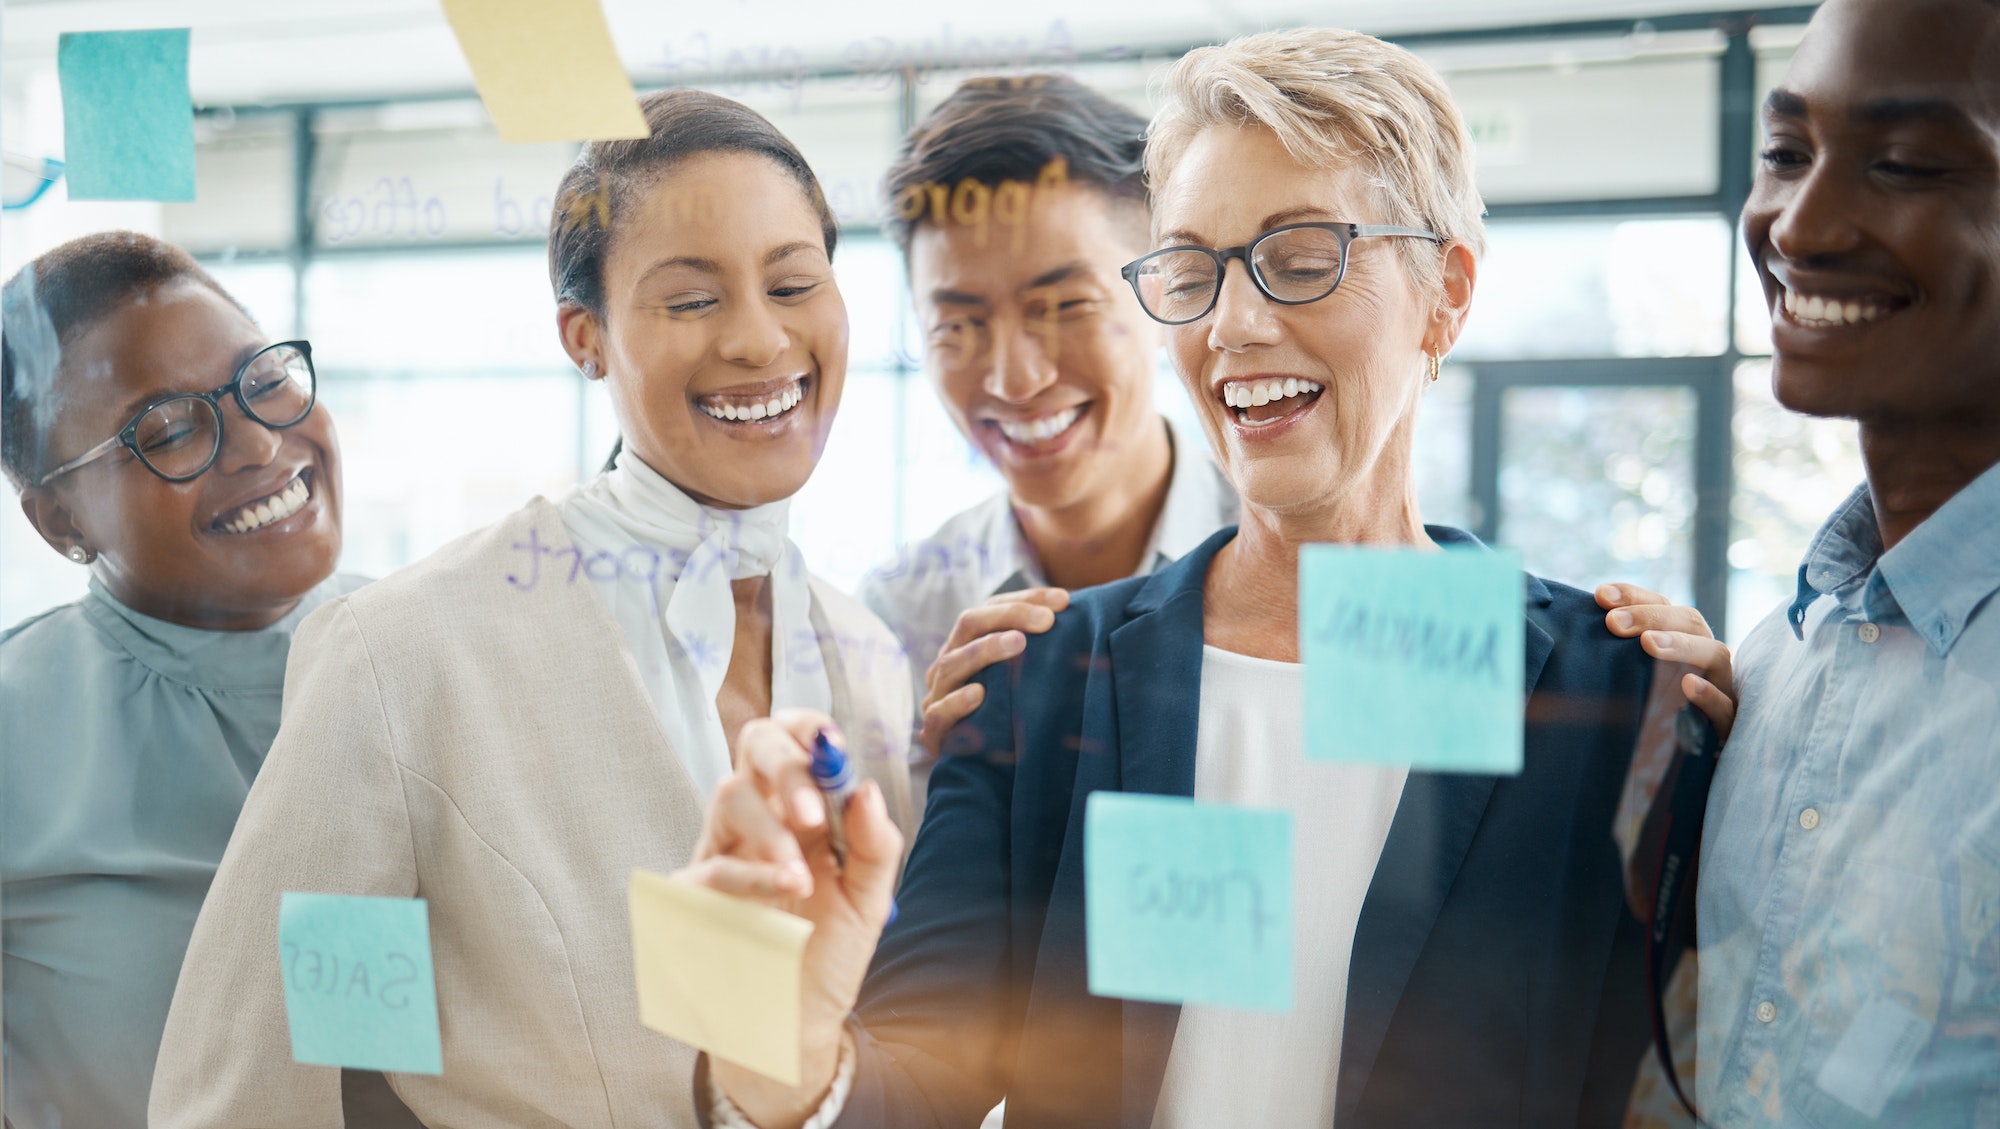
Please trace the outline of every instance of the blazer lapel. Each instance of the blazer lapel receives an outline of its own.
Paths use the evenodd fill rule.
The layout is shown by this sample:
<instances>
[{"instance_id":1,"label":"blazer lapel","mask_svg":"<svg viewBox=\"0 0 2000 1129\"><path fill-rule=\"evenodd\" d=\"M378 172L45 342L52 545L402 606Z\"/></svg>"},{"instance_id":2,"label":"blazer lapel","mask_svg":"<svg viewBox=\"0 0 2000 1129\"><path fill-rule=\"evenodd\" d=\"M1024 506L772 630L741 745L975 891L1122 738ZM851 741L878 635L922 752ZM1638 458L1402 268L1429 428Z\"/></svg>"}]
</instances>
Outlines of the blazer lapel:
<instances>
[{"instance_id":1,"label":"blazer lapel","mask_svg":"<svg viewBox=\"0 0 2000 1129\"><path fill-rule=\"evenodd\" d=\"M1334 1124L1347 1124L1354 1114L1412 970L1463 861L1498 778L1490 775L1411 772L1363 905L1352 946ZM1528 615L1525 625L1524 696L1532 694L1554 645L1551 636ZM1529 605L1546 606L1552 597L1539 580L1529 575L1526 594Z\"/></svg>"},{"instance_id":2,"label":"blazer lapel","mask_svg":"<svg viewBox=\"0 0 2000 1129\"><path fill-rule=\"evenodd\" d=\"M1217 549L1235 533L1233 527L1223 531L1142 586L1126 609L1136 616L1110 634L1109 643L1118 730L1119 791L1193 797L1202 654L1202 590L1209 562ZM1146 1129L1151 1124L1180 1011L1179 1005L1122 1001L1122 1124L1130 1129Z\"/></svg>"}]
</instances>

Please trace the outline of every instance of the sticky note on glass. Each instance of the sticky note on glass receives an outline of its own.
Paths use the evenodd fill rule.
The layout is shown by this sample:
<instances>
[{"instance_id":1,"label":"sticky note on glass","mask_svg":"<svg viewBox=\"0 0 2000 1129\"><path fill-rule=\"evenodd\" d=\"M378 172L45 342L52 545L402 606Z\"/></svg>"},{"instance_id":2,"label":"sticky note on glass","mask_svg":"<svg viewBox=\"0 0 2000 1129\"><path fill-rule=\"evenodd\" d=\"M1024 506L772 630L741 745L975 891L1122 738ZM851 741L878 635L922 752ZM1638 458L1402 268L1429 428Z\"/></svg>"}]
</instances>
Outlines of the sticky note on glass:
<instances>
[{"instance_id":1,"label":"sticky note on glass","mask_svg":"<svg viewBox=\"0 0 2000 1129\"><path fill-rule=\"evenodd\" d=\"M58 41L58 67L64 119L65 167L69 198L77 200L193 201L196 187L193 118L188 81L188 29L63 33Z\"/></svg>"},{"instance_id":2,"label":"sticky note on glass","mask_svg":"<svg viewBox=\"0 0 2000 1129\"><path fill-rule=\"evenodd\" d=\"M1309 544L1300 551L1300 641L1306 676L1305 739L1309 759L1411 767L1419 770L1514 774L1522 769L1524 629L1521 564L1518 552L1478 550L1427 551Z\"/></svg>"},{"instance_id":3,"label":"sticky note on glass","mask_svg":"<svg viewBox=\"0 0 2000 1129\"><path fill-rule=\"evenodd\" d=\"M627 73L618 59L599 0L443 0L444 10L473 73L476 87L503 141L513 143L641 138L650 135Z\"/></svg>"},{"instance_id":4,"label":"sticky note on glass","mask_svg":"<svg viewBox=\"0 0 2000 1129\"><path fill-rule=\"evenodd\" d=\"M799 1085L801 1070L801 984L804 950L814 926L801 917L645 871L634 871L629 891L640 1020L645 1026L788 1085Z\"/></svg>"},{"instance_id":5,"label":"sticky note on glass","mask_svg":"<svg viewBox=\"0 0 2000 1129\"><path fill-rule=\"evenodd\" d=\"M1085 818L1085 880L1088 977L1091 994L1157 1002L1209 1004L1283 1012L1291 1010L1293 990L1293 893L1291 813L1198 803L1189 799L1099 791L1089 795Z\"/></svg>"},{"instance_id":6,"label":"sticky note on glass","mask_svg":"<svg viewBox=\"0 0 2000 1129\"><path fill-rule=\"evenodd\" d=\"M418 899L351 896L285 892L280 906L279 946L294 1061L302 1063L431 1075L442 1074L441 1040L425 900Z\"/></svg>"}]
</instances>

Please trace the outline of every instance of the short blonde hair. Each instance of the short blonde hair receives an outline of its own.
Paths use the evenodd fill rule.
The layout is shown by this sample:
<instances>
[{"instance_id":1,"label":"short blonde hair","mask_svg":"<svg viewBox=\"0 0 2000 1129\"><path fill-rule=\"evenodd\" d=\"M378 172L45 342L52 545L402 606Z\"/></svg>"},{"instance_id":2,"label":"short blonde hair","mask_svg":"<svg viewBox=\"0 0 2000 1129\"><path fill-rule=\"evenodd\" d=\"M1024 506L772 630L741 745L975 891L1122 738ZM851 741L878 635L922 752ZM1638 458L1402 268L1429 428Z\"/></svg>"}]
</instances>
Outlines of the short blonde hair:
<instances>
[{"instance_id":1,"label":"short blonde hair","mask_svg":"<svg viewBox=\"0 0 2000 1129\"><path fill-rule=\"evenodd\" d=\"M1466 245L1477 258L1484 253L1484 207L1474 179L1471 143L1460 113L1439 73L1408 50L1361 33L1336 29L1308 28L1260 33L1188 52L1164 76L1161 105L1148 130L1145 161L1148 181L1156 200L1171 178L1173 168L1199 132L1213 126L1261 125L1271 130L1294 158L1310 167L1331 167L1346 161L1362 162L1383 215L1353 217L1354 222L1390 223L1423 228ZM1422 240L1395 240L1413 276L1428 294L1442 285L1442 258L1436 246Z\"/></svg>"}]
</instances>

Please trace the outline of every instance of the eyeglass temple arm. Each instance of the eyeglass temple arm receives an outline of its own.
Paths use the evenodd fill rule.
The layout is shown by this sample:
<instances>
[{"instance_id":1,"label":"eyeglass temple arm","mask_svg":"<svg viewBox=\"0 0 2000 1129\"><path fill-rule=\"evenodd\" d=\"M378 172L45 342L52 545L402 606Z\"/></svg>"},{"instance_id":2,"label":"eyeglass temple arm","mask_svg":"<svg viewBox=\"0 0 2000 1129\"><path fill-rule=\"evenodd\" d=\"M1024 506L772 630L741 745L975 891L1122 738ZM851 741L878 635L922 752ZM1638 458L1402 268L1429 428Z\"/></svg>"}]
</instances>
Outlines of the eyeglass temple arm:
<instances>
[{"instance_id":1,"label":"eyeglass temple arm","mask_svg":"<svg viewBox=\"0 0 2000 1129\"><path fill-rule=\"evenodd\" d=\"M43 486L57 478L97 459L122 445L123 439L122 435L109 438L74 459L47 473L36 482L36 486Z\"/></svg>"},{"instance_id":2,"label":"eyeglass temple arm","mask_svg":"<svg viewBox=\"0 0 2000 1129\"><path fill-rule=\"evenodd\" d=\"M1350 235L1354 237L1375 236L1402 236L1424 238L1443 243L1443 237L1431 231L1411 227L1392 225L1351 224Z\"/></svg>"}]
</instances>

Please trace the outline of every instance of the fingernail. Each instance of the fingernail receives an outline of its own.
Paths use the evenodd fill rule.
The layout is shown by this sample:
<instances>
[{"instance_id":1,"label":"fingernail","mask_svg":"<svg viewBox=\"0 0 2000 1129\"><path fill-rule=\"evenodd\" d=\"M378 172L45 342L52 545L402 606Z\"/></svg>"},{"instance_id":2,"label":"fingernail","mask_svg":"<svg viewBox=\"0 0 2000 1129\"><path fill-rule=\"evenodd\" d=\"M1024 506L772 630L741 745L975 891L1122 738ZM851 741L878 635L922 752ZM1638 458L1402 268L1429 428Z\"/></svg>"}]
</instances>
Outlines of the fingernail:
<instances>
[{"instance_id":1,"label":"fingernail","mask_svg":"<svg viewBox=\"0 0 2000 1129\"><path fill-rule=\"evenodd\" d=\"M1633 616L1625 610L1618 610L1611 613L1611 620L1614 626L1619 629L1630 629L1633 625Z\"/></svg>"},{"instance_id":2,"label":"fingernail","mask_svg":"<svg viewBox=\"0 0 2000 1129\"><path fill-rule=\"evenodd\" d=\"M1025 635L1018 631L1009 631L1002 638L1002 651L1009 655L1018 654L1024 650L1026 645Z\"/></svg>"},{"instance_id":3,"label":"fingernail","mask_svg":"<svg viewBox=\"0 0 2000 1129\"><path fill-rule=\"evenodd\" d=\"M1599 599L1608 600L1616 599L1618 595L1618 590L1616 586L1611 584L1603 584L1596 589L1595 594Z\"/></svg>"},{"instance_id":4,"label":"fingernail","mask_svg":"<svg viewBox=\"0 0 2000 1129\"><path fill-rule=\"evenodd\" d=\"M1641 638L1643 642L1649 645L1657 652L1672 653L1673 649L1671 636L1665 633L1657 631L1647 631L1642 634Z\"/></svg>"},{"instance_id":5,"label":"fingernail","mask_svg":"<svg viewBox=\"0 0 2000 1129\"><path fill-rule=\"evenodd\" d=\"M780 884L786 888L803 893L810 888L811 874L802 861L794 860L784 865L780 878Z\"/></svg>"}]
</instances>

